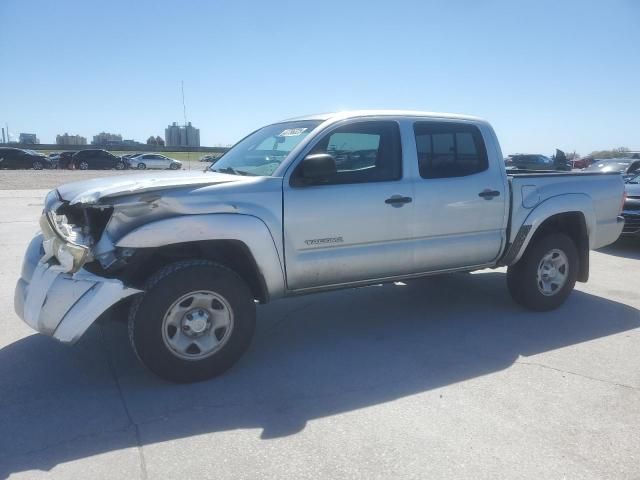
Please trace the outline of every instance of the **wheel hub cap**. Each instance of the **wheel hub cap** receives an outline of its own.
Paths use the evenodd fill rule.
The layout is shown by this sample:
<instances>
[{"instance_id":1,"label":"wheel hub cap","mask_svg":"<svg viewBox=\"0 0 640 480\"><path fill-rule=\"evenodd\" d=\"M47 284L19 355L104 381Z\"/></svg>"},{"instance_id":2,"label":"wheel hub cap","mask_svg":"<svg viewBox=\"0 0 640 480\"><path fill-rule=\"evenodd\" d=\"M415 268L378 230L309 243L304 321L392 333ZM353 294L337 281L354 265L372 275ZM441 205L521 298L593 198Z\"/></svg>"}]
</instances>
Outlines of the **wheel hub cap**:
<instances>
[{"instance_id":1,"label":"wheel hub cap","mask_svg":"<svg viewBox=\"0 0 640 480\"><path fill-rule=\"evenodd\" d=\"M230 305L226 299L218 293L210 291L194 291L181 296L168 308L163 319L162 328L162 334L165 345L174 355L186 360L200 360L213 354L225 345L231 335L234 325L234 316Z\"/></svg>"},{"instance_id":2,"label":"wheel hub cap","mask_svg":"<svg viewBox=\"0 0 640 480\"><path fill-rule=\"evenodd\" d=\"M560 291L567 281L569 269L569 263L568 258L562 250L557 249L553 249L544 255L539 264L537 274L537 285L540 292L546 296L551 296Z\"/></svg>"},{"instance_id":3,"label":"wheel hub cap","mask_svg":"<svg viewBox=\"0 0 640 480\"><path fill-rule=\"evenodd\" d=\"M198 335L203 333L211 326L209 322L210 317L209 313L202 309L197 309L189 312L184 316L182 322L185 333L193 335Z\"/></svg>"}]
</instances>

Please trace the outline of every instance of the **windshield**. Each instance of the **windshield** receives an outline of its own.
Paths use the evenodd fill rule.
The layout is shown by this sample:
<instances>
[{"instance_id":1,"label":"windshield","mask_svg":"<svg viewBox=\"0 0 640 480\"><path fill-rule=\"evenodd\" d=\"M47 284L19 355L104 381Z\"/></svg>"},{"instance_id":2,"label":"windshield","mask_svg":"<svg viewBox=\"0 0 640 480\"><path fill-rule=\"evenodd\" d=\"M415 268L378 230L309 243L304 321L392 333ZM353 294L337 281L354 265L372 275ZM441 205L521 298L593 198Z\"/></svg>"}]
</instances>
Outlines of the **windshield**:
<instances>
[{"instance_id":1,"label":"windshield","mask_svg":"<svg viewBox=\"0 0 640 480\"><path fill-rule=\"evenodd\" d=\"M289 154L321 121L309 120L287 122L271 125L261 128L239 142L228 151L214 164L208 169L212 171L242 175L270 176Z\"/></svg>"},{"instance_id":2,"label":"windshield","mask_svg":"<svg viewBox=\"0 0 640 480\"><path fill-rule=\"evenodd\" d=\"M626 183L635 184L636 184L640 183L640 172L639 174L635 174L629 178L625 180Z\"/></svg>"}]
</instances>

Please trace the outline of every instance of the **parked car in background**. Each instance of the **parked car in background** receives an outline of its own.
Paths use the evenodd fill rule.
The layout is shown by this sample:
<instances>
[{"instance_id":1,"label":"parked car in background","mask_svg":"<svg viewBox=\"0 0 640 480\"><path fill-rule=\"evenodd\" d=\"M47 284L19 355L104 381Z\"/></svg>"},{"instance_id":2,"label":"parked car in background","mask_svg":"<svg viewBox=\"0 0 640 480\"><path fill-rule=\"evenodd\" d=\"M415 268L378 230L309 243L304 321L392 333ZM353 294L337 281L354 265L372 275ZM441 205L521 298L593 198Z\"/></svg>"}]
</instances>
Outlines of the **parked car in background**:
<instances>
[{"instance_id":1,"label":"parked car in background","mask_svg":"<svg viewBox=\"0 0 640 480\"><path fill-rule=\"evenodd\" d=\"M182 162L156 153L142 153L129 158L127 160L129 167L142 170L147 169L166 169L177 170L182 168Z\"/></svg>"},{"instance_id":2,"label":"parked car in background","mask_svg":"<svg viewBox=\"0 0 640 480\"><path fill-rule=\"evenodd\" d=\"M640 173L627 179L625 183L625 189L626 197L622 214L625 219L625 223L622 234L624 236L630 236L640 238Z\"/></svg>"},{"instance_id":3,"label":"parked car in background","mask_svg":"<svg viewBox=\"0 0 640 480\"><path fill-rule=\"evenodd\" d=\"M513 168L524 170L556 170L552 159L544 155L538 154L515 154L507 156L509 160L507 165Z\"/></svg>"},{"instance_id":4,"label":"parked car in background","mask_svg":"<svg viewBox=\"0 0 640 480\"><path fill-rule=\"evenodd\" d=\"M572 160L572 167L575 169L582 169L586 168L590 166L593 160L592 158L588 157L585 157L581 158Z\"/></svg>"},{"instance_id":5,"label":"parked car in background","mask_svg":"<svg viewBox=\"0 0 640 480\"><path fill-rule=\"evenodd\" d=\"M116 156L105 150L99 149L89 149L76 152L72 157L73 164L76 169L84 170L91 169L114 169L121 170L127 168L127 164L121 157Z\"/></svg>"},{"instance_id":6,"label":"parked car in background","mask_svg":"<svg viewBox=\"0 0 640 480\"><path fill-rule=\"evenodd\" d=\"M74 166L72 161L73 155L77 152L73 151L64 151L59 153L58 157L57 166L58 169L70 169Z\"/></svg>"},{"instance_id":7,"label":"parked car in background","mask_svg":"<svg viewBox=\"0 0 640 480\"><path fill-rule=\"evenodd\" d=\"M0 169L28 169L41 170L45 168L49 169L53 167L53 163L46 155L30 150L7 147L2 147L0 150Z\"/></svg>"},{"instance_id":8,"label":"parked car in background","mask_svg":"<svg viewBox=\"0 0 640 480\"><path fill-rule=\"evenodd\" d=\"M593 171L606 173L607 172L618 172L624 175L633 175L640 172L640 160L628 158L613 158L615 159L596 160L584 171Z\"/></svg>"},{"instance_id":9,"label":"parked car in background","mask_svg":"<svg viewBox=\"0 0 640 480\"><path fill-rule=\"evenodd\" d=\"M51 168L58 168L59 157L60 153L58 152L52 152L47 155L48 160L51 162L52 166Z\"/></svg>"},{"instance_id":10,"label":"parked car in background","mask_svg":"<svg viewBox=\"0 0 640 480\"><path fill-rule=\"evenodd\" d=\"M206 155L202 157L201 157L199 161L201 162L214 163L221 157L221 155L215 156L217 155Z\"/></svg>"}]
</instances>

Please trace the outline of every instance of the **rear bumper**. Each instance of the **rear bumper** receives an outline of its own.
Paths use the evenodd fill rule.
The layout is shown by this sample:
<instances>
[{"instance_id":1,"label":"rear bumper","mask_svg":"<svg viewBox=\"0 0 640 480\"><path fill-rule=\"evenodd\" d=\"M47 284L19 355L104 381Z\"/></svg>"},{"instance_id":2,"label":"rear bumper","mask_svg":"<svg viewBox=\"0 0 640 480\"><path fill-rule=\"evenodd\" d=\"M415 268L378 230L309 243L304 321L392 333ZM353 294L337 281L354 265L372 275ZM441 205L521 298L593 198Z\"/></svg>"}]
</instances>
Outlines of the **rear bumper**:
<instances>
[{"instance_id":1,"label":"rear bumper","mask_svg":"<svg viewBox=\"0 0 640 480\"><path fill-rule=\"evenodd\" d=\"M623 210L622 215L624 218L625 223L622 232L622 236L630 236L628 237L636 236L640 237L640 210Z\"/></svg>"},{"instance_id":2,"label":"rear bumper","mask_svg":"<svg viewBox=\"0 0 640 480\"><path fill-rule=\"evenodd\" d=\"M102 313L122 299L139 292L139 290L127 287L119 280L100 277L82 269L74 274L64 273L55 265L40 262L43 253L42 244L42 235L38 235L32 240L25 255L21 276L16 285L14 296L14 308L19 317L35 330L65 343L74 343Z\"/></svg>"}]
</instances>

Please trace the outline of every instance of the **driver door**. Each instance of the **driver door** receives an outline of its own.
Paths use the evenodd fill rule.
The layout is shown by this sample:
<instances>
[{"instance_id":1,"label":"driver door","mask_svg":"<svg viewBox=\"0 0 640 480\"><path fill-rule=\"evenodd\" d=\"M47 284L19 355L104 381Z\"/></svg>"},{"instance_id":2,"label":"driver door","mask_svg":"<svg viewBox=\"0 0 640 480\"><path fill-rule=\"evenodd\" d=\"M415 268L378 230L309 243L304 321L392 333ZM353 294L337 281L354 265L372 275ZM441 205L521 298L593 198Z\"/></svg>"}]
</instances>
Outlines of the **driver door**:
<instances>
[{"instance_id":1,"label":"driver door","mask_svg":"<svg viewBox=\"0 0 640 480\"><path fill-rule=\"evenodd\" d=\"M285 264L288 290L299 290L380 279L396 276L407 272L412 258L410 235L413 208L411 183L402 181L402 156L399 127L396 121L352 121L325 134L312 148L310 153L330 153L336 161L337 173L308 185L296 183L301 173L300 163L284 186L284 212Z\"/></svg>"}]
</instances>

